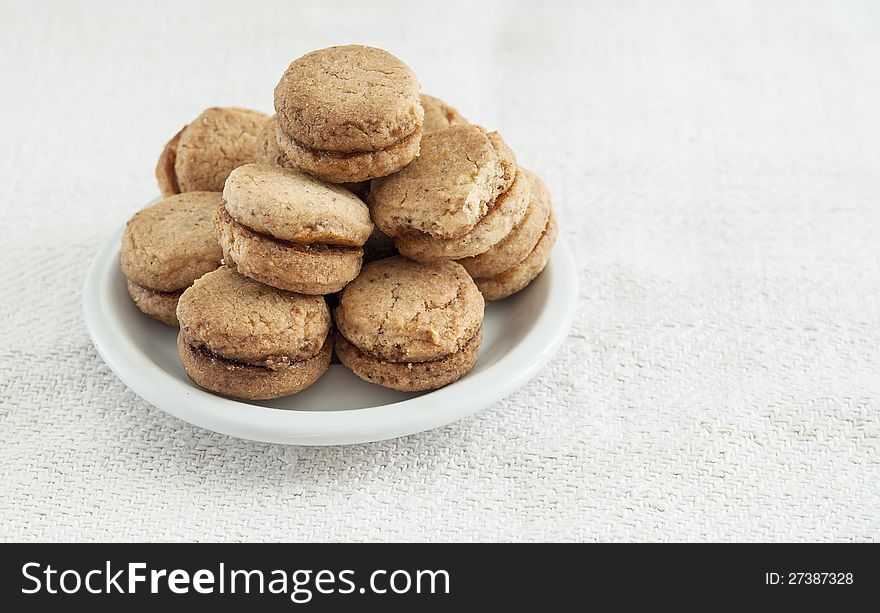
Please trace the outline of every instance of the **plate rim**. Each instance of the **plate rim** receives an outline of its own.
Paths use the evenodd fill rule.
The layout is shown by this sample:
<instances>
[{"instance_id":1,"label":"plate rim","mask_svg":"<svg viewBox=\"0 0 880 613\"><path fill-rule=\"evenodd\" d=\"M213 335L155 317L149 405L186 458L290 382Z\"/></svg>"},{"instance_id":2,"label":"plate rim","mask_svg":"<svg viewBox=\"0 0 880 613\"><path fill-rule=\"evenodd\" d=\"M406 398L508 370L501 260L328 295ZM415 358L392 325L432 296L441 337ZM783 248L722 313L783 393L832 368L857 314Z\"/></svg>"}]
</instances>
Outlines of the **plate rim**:
<instances>
[{"instance_id":1,"label":"plate rim","mask_svg":"<svg viewBox=\"0 0 880 613\"><path fill-rule=\"evenodd\" d=\"M95 349L109 369L132 391L149 404L192 425L230 436L267 443L298 445L335 445L364 443L391 439L437 428L467 417L507 396L530 380L557 352L567 337L575 317L579 292L577 270L572 252L561 232L552 251L548 269L552 274L547 302L559 301L555 309L543 308L535 323L518 344L533 347L524 361L521 351L509 351L476 376L464 378L446 387L412 398L378 406L332 411L314 411L265 407L214 395L168 374L121 330L109 302L110 275L118 271L118 250L124 227L124 223L101 246L90 265L83 288L82 307L86 326ZM168 381L168 385L147 385L151 371ZM494 385L482 385L485 379L508 368L508 374L493 378ZM346 427L339 427L343 414ZM512 362L519 362L517 368L510 369Z\"/></svg>"}]
</instances>

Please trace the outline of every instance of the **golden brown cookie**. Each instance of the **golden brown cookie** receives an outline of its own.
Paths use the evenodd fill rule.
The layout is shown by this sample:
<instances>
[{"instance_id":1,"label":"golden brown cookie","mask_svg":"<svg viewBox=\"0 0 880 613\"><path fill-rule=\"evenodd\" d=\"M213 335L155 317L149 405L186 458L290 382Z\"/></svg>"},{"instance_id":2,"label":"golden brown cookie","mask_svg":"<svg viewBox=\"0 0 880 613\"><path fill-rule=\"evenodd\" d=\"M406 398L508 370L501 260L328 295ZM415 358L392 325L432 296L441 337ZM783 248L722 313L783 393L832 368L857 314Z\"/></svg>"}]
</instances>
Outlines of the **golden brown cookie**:
<instances>
[{"instance_id":1,"label":"golden brown cookie","mask_svg":"<svg viewBox=\"0 0 880 613\"><path fill-rule=\"evenodd\" d=\"M306 294L326 294L338 291L358 275L363 255L362 247L373 231L368 208L358 197L342 187L324 182L303 172L287 170L275 165L258 163L241 166L230 174L223 192L224 202L218 209L214 221L226 263L235 266L239 272L274 287Z\"/></svg>"},{"instance_id":2,"label":"golden brown cookie","mask_svg":"<svg viewBox=\"0 0 880 613\"><path fill-rule=\"evenodd\" d=\"M516 171L515 155L496 132L489 133L484 128L474 125L456 125L423 136L420 156L398 173L372 181L369 199L373 220L382 231L395 239L405 234L420 233L444 239L457 239L470 232L487 213L498 197L512 185Z\"/></svg>"},{"instance_id":3,"label":"golden brown cookie","mask_svg":"<svg viewBox=\"0 0 880 613\"><path fill-rule=\"evenodd\" d=\"M528 208L523 218L502 241L494 245L487 251L478 255L458 260L473 278L487 278L501 273L513 267L527 257L532 251L545 230L551 210L551 200L549 191L543 180L531 171L522 170L529 182L530 191Z\"/></svg>"},{"instance_id":4,"label":"golden brown cookie","mask_svg":"<svg viewBox=\"0 0 880 613\"><path fill-rule=\"evenodd\" d=\"M521 220L528 208L530 190L528 180L521 171L518 171L512 185L496 199L488 211L467 234L458 238L443 238L415 232L401 235L394 241L401 254L414 260L427 262L445 259L458 259L477 255L485 252L504 239Z\"/></svg>"},{"instance_id":5,"label":"golden brown cookie","mask_svg":"<svg viewBox=\"0 0 880 613\"><path fill-rule=\"evenodd\" d=\"M486 300L497 301L517 293L529 285L545 268L558 235L558 227L551 212L544 231L536 245L525 259L502 273L488 278L476 278L474 281Z\"/></svg>"},{"instance_id":6,"label":"golden brown cookie","mask_svg":"<svg viewBox=\"0 0 880 613\"><path fill-rule=\"evenodd\" d=\"M222 200L220 192L188 192L167 198L136 213L126 225L120 248L120 265L128 281L128 292L143 312L171 325L177 324L174 312L179 294L205 273L216 269L220 264L222 253L212 226L212 218Z\"/></svg>"},{"instance_id":7,"label":"golden brown cookie","mask_svg":"<svg viewBox=\"0 0 880 613\"><path fill-rule=\"evenodd\" d=\"M268 399L292 394L306 388L320 377L329 365L332 341L329 337L330 315L324 297L302 295L270 287L243 276L224 266L197 280L180 298L177 309L181 329L178 339L178 347L182 365L192 380L205 389L226 396L249 399Z\"/></svg>"},{"instance_id":8,"label":"golden brown cookie","mask_svg":"<svg viewBox=\"0 0 880 613\"><path fill-rule=\"evenodd\" d=\"M275 88L274 99L277 116L277 140L282 150L294 165L326 180L338 183L361 181L389 174L404 166L418 155L424 114L418 95L419 84L411 68L386 51L366 46L347 45L313 51L292 62Z\"/></svg>"},{"instance_id":9,"label":"golden brown cookie","mask_svg":"<svg viewBox=\"0 0 880 613\"><path fill-rule=\"evenodd\" d=\"M425 94L421 94L420 99L424 111L423 132L425 134L432 132L454 125L468 124L468 122L458 111L441 100L435 97Z\"/></svg>"},{"instance_id":10,"label":"golden brown cookie","mask_svg":"<svg viewBox=\"0 0 880 613\"><path fill-rule=\"evenodd\" d=\"M257 111L235 107L227 108L212 107L205 110L191 123L187 125L168 142L163 150L156 167L156 177L163 196L192 191L222 191L225 180L231 170L243 164L258 160L258 136L266 120L266 115Z\"/></svg>"},{"instance_id":11,"label":"golden brown cookie","mask_svg":"<svg viewBox=\"0 0 880 613\"><path fill-rule=\"evenodd\" d=\"M337 344L340 360L362 378L396 389L435 389L461 377L472 368L479 346L485 301L470 277L460 265L447 261L430 264L418 263L399 256L367 263L358 278L340 293L338 306L334 312L334 319L342 340ZM436 378L432 382L424 377L432 368L415 364L433 362ZM400 376L402 368L413 372L410 378Z\"/></svg>"}]
</instances>

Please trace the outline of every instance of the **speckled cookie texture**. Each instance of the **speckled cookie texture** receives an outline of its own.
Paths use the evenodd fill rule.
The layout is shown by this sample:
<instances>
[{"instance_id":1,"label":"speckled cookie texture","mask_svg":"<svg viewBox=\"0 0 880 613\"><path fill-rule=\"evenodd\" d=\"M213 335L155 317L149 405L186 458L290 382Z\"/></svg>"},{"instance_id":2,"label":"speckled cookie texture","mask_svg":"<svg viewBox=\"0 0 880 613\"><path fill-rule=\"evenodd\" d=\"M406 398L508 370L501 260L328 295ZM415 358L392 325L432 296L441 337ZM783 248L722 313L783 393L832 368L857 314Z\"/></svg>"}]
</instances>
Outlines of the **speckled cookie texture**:
<instances>
[{"instance_id":1,"label":"speckled cookie texture","mask_svg":"<svg viewBox=\"0 0 880 613\"><path fill-rule=\"evenodd\" d=\"M528 180L530 190L528 207L524 216L504 239L479 255L458 260L473 278L487 278L501 273L511 268L526 258L534 248L544 232L551 210L551 197L545 182L533 172L526 170L521 170Z\"/></svg>"},{"instance_id":2,"label":"speckled cookie texture","mask_svg":"<svg viewBox=\"0 0 880 613\"><path fill-rule=\"evenodd\" d=\"M332 342L330 335L330 312L323 297L303 295L276 289L247 278L228 267L224 266L199 279L181 295L177 308L177 316L180 323L178 346L181 361L188 375L200 386L218 394L245 399L267 399L290 395L306 388L317 380L329 365Z\"/></svg>"},{"instance_id":3,"label":"speckled cookie texture","mask_svg":"<svg viewBox=\"0 0 880 613\"><path fill-rule=\"evenodd\" d=\"M225 108L213 107L205 110L191 123L187 125L167 143L160 156L156 169L156 176L162 195L168 195L192 191L221 191L228 175L235 167L258 160L259 135L266 121L266 115L257 111L237 107Z\"/></svg>"},{"instance_id":4,"label":"speckled cookie texture","mask_svg":"<svg viewBox=\"0 0 880 613\"><path fill-rule=\"evenodd\" d=\"M424 110L423 135L432 132L454 125L468 124L468 122L457 110L436 97L421 93L420 100Z\"/></svg>"},{"instance_id":5,"label":"speckled cookie texture","mask_svg":"<svg viewBox=\"0 0 880 613\"><path fill-rule=\"evenodd\" d=\"M400 235L395 242L401 254L420 261L427 261L447 259L458 259L477 255L485 252L505 238L520 221L528 210L529 196L529 183L523 173L518 171L511 187L499 196L486 213L468 233L459 238L442 238L423 233L410 233Z\"/></svg>"},{"instance_id":6,"label":"speckled cookie texture","mask_svg":"<svg viewBox=\"0 0 880 613\"><path fill-rule=\"evenodd\" d=\"M128 282L128 291L138 307L144 312L170 325L176 325L175 309L180 293L202 275L215 269L220 265L222 253L212 226L212 218L222 200L220 192L188 192L167 198L138 212L129 220L124 231L120 251L120 264Z\"/></svg>"},{"instance_id":7,"label":"speckled cookie texture","mask_svg":"<svg viewBox=\"0 0 880 613\"><path fill-rule=\"evenodd\" d=\"M361 275L341 292L334 317L341 338L337 343L337 353L341 361L363 379L398 390L411 391L434 389L456 380L468 372L475 364L480 342L484 308L484 299L466 271L456 263L447 261L429 264L414 262L399 255L365 265Z\"/></svg>"},{"instance_id":8,"label":"speckled cookie texture","mask_svg":"<svg viewBox=\"0 0 880 613\"><path fill-rule=\"evenodd\" d=\"M558 227L552 212L544 230L536 245L526 258L511 268L497 275L486 278L476 278L474 281L486 300L495 301L508 297L520 291L529 285L545 268L558 235Z\"/></svg>"},{"instance_id":9,"label":"speckled cookie texture","mask_svg":"<svg viewBox=\"0 0 880 613\"><path fill-rule=\"evenodd\" d=\"M470 232L487 214L496 201L513 183L516 172L515 155L496 132L489 132L477 125L456 125L425 135L422 140L420 156L398 173L372 181L369 199L373 220L383 232L395 239L405 235L422 234L443 239L458 239Z\"/></svg>"},{"instance_id":10,"label":"speckled cookie texture","mask_svg":"<svg viewBox=\"0 0 880 613\"><path fill-rule=\"evenodd\" d=\"M275 88L274 99L277 116L277 138L279 146L294 165L326 180L338 183L361 181L390 174L403 167L419 154L424 112L419 97L419 83L409 67L387 51L365 46L347 45L313 51L292 62Z\"/></svg>"},{"instance_id":11,"label":"speckled cookie texture","mask_svg":"<svg viewBox=\"0 0 880 613\"><path fill-rule=\"evenodd\" d=\"M306 294L328 294L338 291L358 275L361 265L363 252L362 247L374 230L368 209L362 200L344 188L320 180L303 172L290 170L272 164L258 163L241 166L231 173L224 188L222 205L218 208L214 221L225 261L243 274L274 287Z\"/></svg>"}]
</instances>

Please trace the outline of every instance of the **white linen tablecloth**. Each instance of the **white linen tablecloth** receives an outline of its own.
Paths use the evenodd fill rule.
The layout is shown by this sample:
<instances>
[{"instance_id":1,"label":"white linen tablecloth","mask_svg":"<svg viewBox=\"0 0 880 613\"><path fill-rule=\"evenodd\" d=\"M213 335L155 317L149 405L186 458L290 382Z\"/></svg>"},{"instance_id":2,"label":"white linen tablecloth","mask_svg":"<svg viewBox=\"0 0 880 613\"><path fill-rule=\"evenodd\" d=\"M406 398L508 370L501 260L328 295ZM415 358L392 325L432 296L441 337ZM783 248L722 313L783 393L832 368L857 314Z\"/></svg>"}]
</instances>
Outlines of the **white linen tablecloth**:
<instances>
[{"instance_id":1,"label":"white linen tablecloth","mask_svg":"<svg viewBox=\"0 0 880 613\"><path fill-rule=\"evenodd\" d=\"M546 2L156 2L4 2L0 24L0 75L3 85L0 119L0 297L0 540L114 540L865 540L880 536L880 4L868 2ZM312 49L351 41L385 47L413 66L426 91L446 99L471 120L501 131L524 165L547 178L564 234L575 248L580 272L580 308L573 331L557 358L527 386L476 416L439 430L381 443L332 448L283 447L237 440L189 426L142 402L110 373L89 342L80 309L83 277L100 243L157 193L152 169L165 140L207 105L241 105L271 111L273 87L289 61Z\"/></svg>"}]
</instances>

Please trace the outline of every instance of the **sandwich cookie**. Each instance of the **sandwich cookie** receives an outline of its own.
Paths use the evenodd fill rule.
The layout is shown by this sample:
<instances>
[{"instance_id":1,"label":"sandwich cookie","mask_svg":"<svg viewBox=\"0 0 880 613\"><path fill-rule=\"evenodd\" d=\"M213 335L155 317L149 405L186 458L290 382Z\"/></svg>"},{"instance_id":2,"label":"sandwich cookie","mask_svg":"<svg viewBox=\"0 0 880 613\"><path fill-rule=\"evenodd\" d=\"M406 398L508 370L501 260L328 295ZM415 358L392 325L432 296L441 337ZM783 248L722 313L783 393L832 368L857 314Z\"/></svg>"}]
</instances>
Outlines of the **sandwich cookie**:
<instances>
[{"instance_id":1,"label":"sandwich cookie","mask_svg":"<svg viewBox=\"0 0 880 613\"><path fill-rule=\"evenodd\" d=\"M247 278L224 266L200 278L180 296L177 313L181 328L178 337L178 350L181 362L188 376L200 387L220 395L251 400L276 398L296 393L312 385L328 368L332 350L329 310L322 296L307 296L276 289Z\"/></svg>"},{"instance_id":2,"label":"sandwich cookie","mask_svg":"<svg viewBox=\"0 0 880 613\"><path fill-rule=\"evenodd\" d=\"M241 108L225 108L213 107L205 110L191 123L187 125L167 143L160 156L155 172L158 183L163 196L192 191L221 191L230 171L243 164L257 160L257 136L266 119L266 115L257 111Z\"/></svg>"},{"instance_id":3,"label":"sandwich cookie","mask_svg":"<svg viewBox=\"0 0 880 613\"><path fill-rule=\"evenodd\" d=\"M458 263L448 261L426 264L396 256L367 264L358 278L341 292L334 317L338 331L335 348L340 361L362 379L399 391L422 391L442 387L459 379L474 367L481 343L484 299L468 274Z\"/></svg>"},{"instance_id":4,"label":"sandwich cookie","mask_svg":"<svg viewBox=\"0 0 880 613\"><path fill-rule=\"evenodd\" d=\"M221 201L220 192L188 192L167 198L136 213L127 223L121 243L120 264L127 281L129 294L141 311L168 325L177 325L176 308L181 293L202 275L219 267L222 254L212 224L212 219Z\"/></svg>"},{"instance_id":5,"label":"sandwich cookie","mask_svg":"<svg viewBox=\"0 0 880 613\"><path fill-rule=\"evenodd\" d=\"M455 125L424 135L420 156L399 173L372 181L369 201L374 221L381 230L393 238L400 252L411 259L423 261L469 257L483 252L504 238L524 215L528 204L528 179L517 170L515 156L497 132L489 132L477 125Z\"/></svg>"},{"instance_id":6,"label":"sandwich cookie","mask_svg":"<svg viewBox=\"0 0 880 613\"><path fill-rule=\"evenodd\" d=\"M214 221L226 264L234 267L242 274L273 287L305 294L326 294L337 292L357 276L361 267L364 244L374 229L366 204L346 189L320 180L302 172L289 170L273 165L257 163L242 166L232 171L223 190L223 201L217 209Z\"/></svg>"},{"instance_id":7,"label":"sandwich cookie","mask_svg":"<svg viewBox=\"0 0 880 613\"><path fill-rule=\"evenodd\" d=\"M390 174L405 166L418 155L424 112L419 97L419 83L409 67L387 51L365 46L350 45L327 48L309 53L292 62L275 88L274 100L277 117L277 140L280 147L295 166L324 179L336 183L358 182Z\"/></svg>"}]
</instances>

